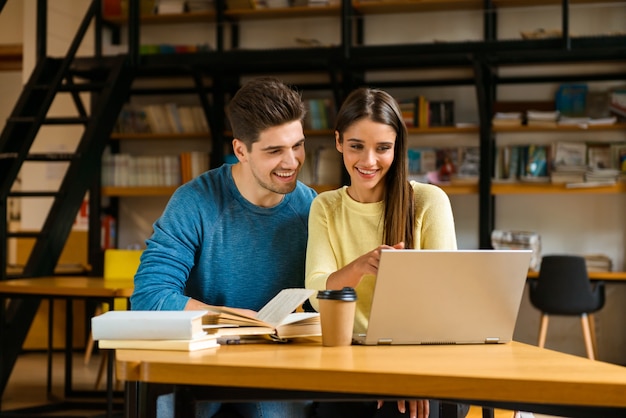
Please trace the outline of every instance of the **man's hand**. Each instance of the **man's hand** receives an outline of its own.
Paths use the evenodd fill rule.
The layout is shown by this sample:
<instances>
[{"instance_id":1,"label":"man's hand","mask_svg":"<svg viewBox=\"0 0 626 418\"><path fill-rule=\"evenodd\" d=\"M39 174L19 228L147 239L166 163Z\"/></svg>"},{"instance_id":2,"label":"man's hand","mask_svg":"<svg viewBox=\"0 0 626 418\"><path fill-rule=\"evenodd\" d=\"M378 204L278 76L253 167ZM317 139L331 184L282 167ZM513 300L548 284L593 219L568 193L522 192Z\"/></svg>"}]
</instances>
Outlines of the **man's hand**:
<instances>
[{"instance_id":1,"label":"man's hand","mask_svg":"<svg viewBox=\"0 0 626 418\"><path fill-rule=\"evenodd\" d=\"M429 400L408 400L409 406L409 418L428 418L429 414ZM406 412L406 400L398 400L397 404L399 412L404 413ZM379 400L377 406L379 410L384 402Z\"/></svg>"}]
</instances>

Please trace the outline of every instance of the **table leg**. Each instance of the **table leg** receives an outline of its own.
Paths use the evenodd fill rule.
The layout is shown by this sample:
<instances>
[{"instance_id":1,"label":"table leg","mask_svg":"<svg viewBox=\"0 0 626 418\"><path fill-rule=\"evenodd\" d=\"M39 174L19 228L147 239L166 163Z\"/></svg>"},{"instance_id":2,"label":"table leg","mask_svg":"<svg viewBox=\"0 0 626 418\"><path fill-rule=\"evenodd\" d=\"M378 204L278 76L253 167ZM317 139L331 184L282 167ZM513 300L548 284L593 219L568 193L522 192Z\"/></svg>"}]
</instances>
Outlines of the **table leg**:
<instances>
[{"instance_id":1,"label":"table leg","mask_svg":"<svg viewBox=\"0 0 626 418\"><path fill-rule=\"evenodd\" d=\"M66 333L65 356L65 397L70 397L72 394L72 364L73 358L72 354L73 348L73 306L72 299L65 299L66 307Z\"/></svg>"},{"instance_id":2,"label":"table leg","mask_svg":"<svg viewBox=\"0 0 626 418\"><path fill-rule=\"evenodd\" d=\"M125 418L138 418L140 415L140 402L139 395L140 397L139 383L132 381L125 381L125 391L124 414Z\"/></svg>"},{"instance_id":3,"label":"table leg","mask_svg":"<svg viewBox=\"0 0 626 418\"><path fill-rule=\"evenodd\" d=\"M47 371L46 394L49 399L51 398L52 390L52 380L53 348L53 330L54 300L52 299L48 299L48 333L47 340L48 338L47 357Z\"/></svg>"},{"instance_id":4,"label":"table leg","mask_svg":"<svg viewBox=\"0 0 626 418\"><path fill-rule=\"evenodd\" d=\"M485 418L494 418L494 409L492 408L482 406L482 417Z\"/></svg>"}]
</instances>

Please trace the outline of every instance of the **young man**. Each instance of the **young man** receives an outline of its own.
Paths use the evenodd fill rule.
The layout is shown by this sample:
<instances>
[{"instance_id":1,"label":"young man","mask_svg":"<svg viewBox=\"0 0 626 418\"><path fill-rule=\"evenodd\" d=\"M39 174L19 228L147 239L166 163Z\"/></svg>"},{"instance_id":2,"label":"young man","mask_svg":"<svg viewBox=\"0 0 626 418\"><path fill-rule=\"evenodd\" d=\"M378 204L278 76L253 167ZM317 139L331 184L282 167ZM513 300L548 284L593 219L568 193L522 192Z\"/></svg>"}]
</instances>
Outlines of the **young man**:
<instances>
[{"instance_id":1,"label":"young man","mask_svg":"<svg viewBox=\"0 0 626 418\"><path fill-rule=\"evenodd\" d=\"M260 78L245 84L230 101L227 110L233 133L233 151L239 162L208 171L177 189L159 219L155 222L153 235L148 239L135 280L135 289L131 299L132 310L193 310L224 306L257 311L282 289L290 287L304 287L304 271L307 235L308 211L316 192L296 180L305 158L303 124L305 109L299 94L275 78ZM239 414L245 417L289 417L305 416L305 403L264 402L233 405ZM172 397L160 397L157 408L159 416L173 416ZM212 417L221 406L215 403L203 403L203 416Z\"/></svg>"}]
</instances>

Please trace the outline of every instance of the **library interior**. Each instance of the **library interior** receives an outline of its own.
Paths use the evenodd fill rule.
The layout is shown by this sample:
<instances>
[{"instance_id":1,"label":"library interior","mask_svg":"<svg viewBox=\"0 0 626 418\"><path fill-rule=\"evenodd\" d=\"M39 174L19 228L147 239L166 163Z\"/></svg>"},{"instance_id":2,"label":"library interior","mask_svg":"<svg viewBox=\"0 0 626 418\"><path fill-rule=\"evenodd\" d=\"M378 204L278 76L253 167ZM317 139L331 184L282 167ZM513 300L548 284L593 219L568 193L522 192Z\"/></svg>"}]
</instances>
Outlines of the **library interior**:
<instances>
[{"instance_id":1,"label":"library interior","mask_svg":"<svg viewBox=\"0 0 626 418\"><path fill-rule=\"evenodd\" d=\"M224 107L243 83L258 76L274 75L300 91L305 105L306 160L298 179L320 193L342 187L349 180L335 146L334 117L346 95L361 85L385 89L397 100L409 133L408 163L410 180L435 184L447 193L452 206L459 250L528 249L534 251L514 330L514 341L626 368L626 0L159 0L0 0L0 217L0 350L0 395L16 396L10 387L24 355L46 352L48 369L68 350L82 357L73 370L81 369L84 352L104 357L90 339L90 319L106 302L122 310L133 280L113 291L103 289L74 294L1 286L42 277L82 280L104 279L108 249L142 251L155 223L175 189L207 170L235 161ZM542 256L571 255L585 258L585 282L603 292L595 310L549 316L533 289L541 278ZM90 388L95 374L129 372L91 361L85 374ZM5 398L0 403L0 417L12 408ZM46 383L45 373L32 377Z\"/></svg>"}]
</instances>

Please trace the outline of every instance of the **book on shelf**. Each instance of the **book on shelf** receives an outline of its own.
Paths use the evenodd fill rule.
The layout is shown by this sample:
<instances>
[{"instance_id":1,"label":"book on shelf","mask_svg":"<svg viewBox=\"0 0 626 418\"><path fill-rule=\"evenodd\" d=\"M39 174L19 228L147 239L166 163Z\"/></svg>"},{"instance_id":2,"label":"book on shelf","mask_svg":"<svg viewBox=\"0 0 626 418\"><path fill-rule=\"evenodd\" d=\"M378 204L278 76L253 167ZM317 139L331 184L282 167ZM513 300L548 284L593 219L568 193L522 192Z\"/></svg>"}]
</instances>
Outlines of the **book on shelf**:
<instances>
[{"instance_id":1,"label":"book on shelf","mask_svg":"<svg viewBox=\"0 0 626 418\"><path fill-rule=\"evenodd\" d=\"M626 174L626 143L618 143L612 145L612 160L616 162L616 167L622 174L622 175Z\"/></svg>"},{"instance_id":2,"label":"book on shelf","mask_svg":"<svg viewBox=\"0 0 626 418\"><path fill-rule=\"evenodd\" d=\"M181 157L177 155L144 155L136 156L125 153L113 154L107 151L103 154L102 161L102 172L101 179L103 186L123 187L152 186L176 186L181 184Z\"/></svg>"},{"instance_id":3,"label":"book on shelf","mask_svg":"<svg viewBox=\"0 0 626 418\"><path fill-rule=\"evenodd\" d=\"M295 312L315 291L310 289L298 288L288 288L281 291L265 305L256 314L250 315L243 313L239 310L227 307L217 307L213 309L217 316L211 316L211 323L205 324L205 328L216 332L218 336L233 335L266 335L279 340L298 337L321 336L321 327L318 312Z\"/></svg>"},{"instance_id":4,"label":"book on shelf","mask_svg":"<svg viewBox=\"0 0 626 418\"><path fill-rule=\"evenodd\" d=\"M527 126L540 127L556 127L560 115L558 111L551 111L531 110L526 111L526 122Z\"/></svg>"},{"instance_id":5,"label":"book on shelf","mask_svg":"<svg viewBox=\"0 0 626 418\"><path fill-rule=\"evenodd\" d=\"M528 145L527 152L527 158L524 173L524 177L537 178L547 178L548 174L549 152L549 147L542 145L533 145Z\"/></svg>"},{"instance_id":6,"label":"book on shelf","mask_svg":"<svg viewBox=\"0 0 626 418\"><path fill-rule=\"evenodd\" d=\"M590 182L599 182L616 183L620 174L619 170L615 169L607 168L609 169L601 168L590 168L585 174L585 181Z\"/></svg>"},{"instance_id":7,"label":"book on shelf","mask_svg":"<svg viewBox=\"0 0 626 418\"><path fill-rule=\"evenodd\" d=\"M142 133L165 134L190 133L205 133L209 131L208 124L202 107L198 105L182 105L171 103L153 104L142 106L132 104L124 106L117 120L115 131L121 133Z\"/></svg>"},{"instance_id":8,"label":"book on shelf","mask_svg":"<svg viewBox=\"0 0 626 418\"><path fill-rule=\"evenodd\" d=\"M511 127L522 126L523 116L522 112L496 112L492 119L492 126L497 127Z\"/></svg>"},{"instance_id":9,"label":"book on shelf","mask_svg":"<svg viewBox=\"0 0 626 418\"><path fill-rule=\"evenodd\" d=\"M554 146L554 163L555 167L561 166L574 167L586 166L587 146L585 142L563 141L557 141Z\"/></svg>"},{"instance_id":10,"label":"book on shelf","mask_svg":"<svg viewBox=\"0 0 626 418\"><path fill-rule=\"evenodd\" d=\"M335 111L333 101L329 98L318 98L316 99L307 99L304 101L308 111L305 116L304 123L304 129L320 130L331 129L334 124L334 119Z\"/></svg>"},{"instance_id":11,"label":"book on shelf","mask_svg":"<svg viewBox=\"0 0 626 418\"><path fill-rule=\"evenodd\" d=\"M615 180L610 180L592 181L587 180L577 183L565 183L565 187L569 189L578 189L595 188L602 187L613 186L618 182Z\"/></svg>"},{"instance_id":12,"label":"book on shelf","mask_svg":"<svg viewBox=\"0 0 626 418\"><path fill-rule=\"evenodd\" d=\"M429 110L429 126L435 127L444 126L455 126L454 117L454 101L448 100L432 100L428 102Z\"/></svg>"},{"instance_id":13,"label":"book on shelf","mask_svg":"<svg viewBox=\"0 0 626 418\"><path fill-rule=\"evenodd\" d=\"M615 116L621 121L626 121L626 87L622 87L613 89L610 93L609 106L609 110L611 114Z\"/></svg>"},{"instance_id":14,"label":"book on shelf","mask_svg":"<svg viewBox=\"0 0 626 418\"><path fill-rule=\"evenodd\" d=\"M200 11L205 11L214 10L215 6L215 0L187 0L186 2L187 8L189 12Z\"/></svg>"},{"instance_id":15,"label":"book on shelf","mask_svg":"<svg viewBox=\"0 0 626 418\"><path fill-rule=\"evenodd\" d=\"M424 95L419 95L416 99L416 115L415 126L421 128L425 128L429 127L430 112L429 103L428 99Z\"/></svg>"},{"instance_id":16,"label":"book on shelf","mask_svg":"<svg viewBox=\"0 0 626 418\"><path fill-rule=\"evenodd\" d=\"M415 127L415 123L416 119L415 115L416 111L416 104L414 99L405 99L397 101L402 115L403 120L408 129L409 128Z\"/></svg>"},{"instance_id":17,"label":"book on shelf","mask_svg":"<svg viewBox=\"0 0 626 418\"><path fill-rule=\"evenodd\" d=\"M210 167L210 156L208 152L198 151L190 151L180 153L180 163L181 181L183 184L193 179L206 171L208 171Z\"/></svg>"},{"instance_id":18,"label":"book on shelf","mask_svg":"<svg viewBox=\"0 0 626 418\"><path fill-rule=\"evenodd\" d=\"M611 148L611 144L603 143L595 143L593 144L588 144L587 149L587 165L592 169L601 169L614 168L616 164L613 163L612 158Z\"/></svg>"},{"instance_id":19,"label":"book on shelf","mask_svg":"<svg viewBox=\"0 0 626 418\"><path fill-rule=\"evenodd\" d=\"M91 318L93 340L190 340L205 336L207 332L203 329L203 322L209 323L214 320L215 314L208 310L152 311L112 310Z\"/></svg>"},{"instance_id":20,"label":"book on shelf","mask_svg":"<svg viewBox=\"0 0 626 418\"><path fill-rule=\"evenodd\" d=\"M586 84L573 84L567 83L559 86L555 95L555 103L556 109L560 114L572 117L579 117L586 116L588 87Z\"/></svg>"},{"instance_id":21,"label":"book on shelf","mask_svg":"<svg viewBox=\"0 0 626 418\"><path fill-rule=\"evenodd\" d=\"M593 272L608 272L612 271L612 262L611 258L604 254L584 254L583 256L585 260L586 266L588 271Z\"/></svg>"},{"instance_id":22,"label":"book on shelf","mask_svg":"<svg viewBox=\"0 0 626 418\"><path fill-rule=\"evenodd\" d=\"M437 170L437 149L430 147L416 147L408 149L408 155L409 173L412 178Z\"/></svg>"},{"instance_id":23,"label":"book on shelf","mask_svg":"<svg viewBox=\"0 0 626 418\"><path fill-rule=\"evenodd\" d=\"M561 171L553 170L550 174L551 183L557 184L576 183L585 182L585 176L584 171Z\"/></svg>"},{"instance_id":24,"label":"book on shelf","mask_svg":"<svg viewBox=\"0 0 626 418\"><path fill-rule=\"evenodd\" d=\"M190 339L165 339L159 340L137 339L102 339L98 340L98 347L101 349L126 349L157 350L186 351L191 352L210 348L219 347L218 337L217 334L206 334L196 338Z\"/></svg>"},{"instance_id":25,"label":"book on shelf","mask_svg":"<svg viewBox=\"0 0 626 418\"><path fill-rule=\"evenodd\" d=\"M181 14L185 12L186 8L185 0L156 0L156 14Z\"/></svg>"}]
</instances>

